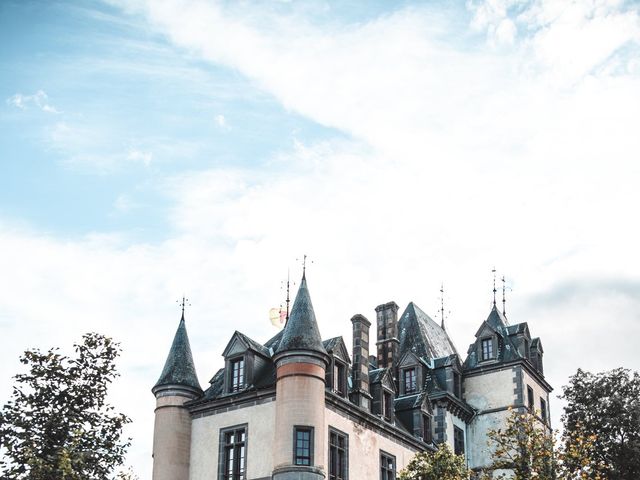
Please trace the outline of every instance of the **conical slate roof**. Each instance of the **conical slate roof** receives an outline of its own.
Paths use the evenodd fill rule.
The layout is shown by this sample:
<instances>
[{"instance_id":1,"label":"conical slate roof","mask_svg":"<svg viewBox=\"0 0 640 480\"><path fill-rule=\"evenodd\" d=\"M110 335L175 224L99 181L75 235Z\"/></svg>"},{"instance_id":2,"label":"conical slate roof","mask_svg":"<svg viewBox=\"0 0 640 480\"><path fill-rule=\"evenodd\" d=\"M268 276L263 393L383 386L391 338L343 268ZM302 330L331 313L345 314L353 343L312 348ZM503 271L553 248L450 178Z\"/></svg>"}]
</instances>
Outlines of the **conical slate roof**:
<instances>
[{"instance_id":1,"label":"conical slate roof","mask_svg":"<svg viewBox=\"0 0 640 480\"><path fill-rule=\"evenodd\" d=\"M154 388L166 385L183 385L201 391L201 388L197 377L195 367L185 324L184 313L183 313L168 356L161 375Z\"/></svg>"},{"instance_id":2,"label":"conical slate roof","mask_svg":"<svg viewBox=\"0 0 640 480\"><path fill-rule=\"evenodd\" d=\"M421 358L428 358L433 359L447 356L457 354L455 347L445 330L433 320L414 303L410 302L401 317L398 324L399 340L399 348L401 357L407 350L412 352Z\"/></svg>"},{"instance_id":3,"label":"conical slate roof","mask_svg":"<svg viewBox=\"0 0 640 480\"><path fill-rule=\"evenodd\" d=\"M320 335L305 276L303 275L289 318L282 332L282 336L277 347L276 353L291 350L307 350L327 355Z\"/></svg>"}]
</instances>

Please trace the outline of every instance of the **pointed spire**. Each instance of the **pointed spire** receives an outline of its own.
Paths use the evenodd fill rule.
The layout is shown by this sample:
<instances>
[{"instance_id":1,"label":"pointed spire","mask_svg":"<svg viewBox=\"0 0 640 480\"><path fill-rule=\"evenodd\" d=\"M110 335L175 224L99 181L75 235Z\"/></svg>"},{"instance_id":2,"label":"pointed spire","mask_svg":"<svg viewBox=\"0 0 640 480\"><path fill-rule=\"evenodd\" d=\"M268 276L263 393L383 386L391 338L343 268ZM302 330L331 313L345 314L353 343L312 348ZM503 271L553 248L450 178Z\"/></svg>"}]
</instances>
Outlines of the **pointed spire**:
<instances>
[{"instance_id":1,"label":"pointed spire","mask_svg":"<svg viewBox=\"0 0 640 480\"><path fill-rule=\"evenodd\" d=\"M186 328L184 313L184 299L181 306L182 308L182 316L162 372L159 379L153 388L154 393L159 387L173 385L177 385L187 387L191 390L195 390L200 395L202 392L197 376Z\"/></svg>"},{"instance_id":2,"label":"pointed spire","mask_svg":"<svg viewBox=\"0 0 640 480\"><path fill-rule=\"evenodd\" d=\"M290 316L283 330L283 335L277 349L277 353L289 350L305 350L317 352L326 355L327 353L323 345L319 331L308 288L306 278L304 273L291 310Z\"/></svg>"}]
</instances>

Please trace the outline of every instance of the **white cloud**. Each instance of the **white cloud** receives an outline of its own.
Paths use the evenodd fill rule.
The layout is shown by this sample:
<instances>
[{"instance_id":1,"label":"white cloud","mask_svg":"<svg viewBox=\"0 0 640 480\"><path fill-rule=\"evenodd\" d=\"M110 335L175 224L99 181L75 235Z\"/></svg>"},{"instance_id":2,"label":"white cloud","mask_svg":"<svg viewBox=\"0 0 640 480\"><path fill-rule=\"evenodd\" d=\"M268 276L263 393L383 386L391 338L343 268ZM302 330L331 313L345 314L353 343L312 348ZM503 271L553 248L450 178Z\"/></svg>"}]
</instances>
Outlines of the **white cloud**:
<instances>
[{"instance_id":1,"label":"white cloud","mask_svg":"<svg viewBox=\"0 0 640 480\"><path fill-rule=\"evenodd\" d=\"M230 128L224 115L222 114L218 114L215 118L216 125L221 129L226 130L230 129Z\"/></svg>"},{"instance_id":2,"label":"white cloud","mask_svg":"<svg viewBox=\"0 0 640 480\"><path fill-rule=\"evenodd\" d=\"M25 110L30 106L34 106L45 112L56 114L61 112L55 108L55 107L48 103L48 95L42 90L38 90L34 95L24 95L20 93L17 93L7 99L7 104L8 104L20 109Z\"/></svg>"},{"instance_id":3,"label":"white cloud","mask_svg":"<svg viewBox=\"0 0 640 480\"><path fill-rule=\"evenodd\" d=\"M138 163L141 163L148 168L151 164L153 158L153 154L151 152L147 152L134 149L128 151L126 156L127 160Z\"/></svg>"}]
</instances>

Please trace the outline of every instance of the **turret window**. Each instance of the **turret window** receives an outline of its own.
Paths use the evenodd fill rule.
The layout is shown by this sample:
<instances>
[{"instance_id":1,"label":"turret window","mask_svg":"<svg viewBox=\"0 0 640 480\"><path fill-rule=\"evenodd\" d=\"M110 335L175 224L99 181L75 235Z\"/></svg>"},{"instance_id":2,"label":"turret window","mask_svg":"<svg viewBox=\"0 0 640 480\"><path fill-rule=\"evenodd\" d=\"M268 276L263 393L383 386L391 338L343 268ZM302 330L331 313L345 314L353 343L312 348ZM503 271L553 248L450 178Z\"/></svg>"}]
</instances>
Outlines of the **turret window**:
<instances>
[{"instance_id":1,"label":"turret window","mask_svg":"<svg viewBox=\"0 0 640 480\"><path fill-rule=\"evenodd\" d=\"M404 370L404 384L405 394L411 394L417 392L416 370L415 368L412 368Z\"/></svg>"},{"instance_id":2,"label":"turret window","mask_svg":"<svg viewBox=\"0 0 640 480\"><path fill-rule=\"evenodd\" d=\"M481 340L481 357L483 361L493 358L493 339L491 338L486 338Z\"/></svg>"},{"instance_id":3,"label":"turret window","mask_svg":"<svg viewBox=\"0 0 640 480\"><path fill-rule=\"evenodd\" d=\"M294 427L294 465L304 465L308 466L313 464L313 427Z\"/></svg>"},{"instance_id":4,"label":"turret window","mask_svg":"<svg viewBox=\"0 0 640 480\"><path fill-rule=\"evenodd\" d=\"M236 392L240 390L244 387L245 375L245 365L244 358L240 358L230 362L231 367L230 392Z\"/></svg>"}]
</instances>

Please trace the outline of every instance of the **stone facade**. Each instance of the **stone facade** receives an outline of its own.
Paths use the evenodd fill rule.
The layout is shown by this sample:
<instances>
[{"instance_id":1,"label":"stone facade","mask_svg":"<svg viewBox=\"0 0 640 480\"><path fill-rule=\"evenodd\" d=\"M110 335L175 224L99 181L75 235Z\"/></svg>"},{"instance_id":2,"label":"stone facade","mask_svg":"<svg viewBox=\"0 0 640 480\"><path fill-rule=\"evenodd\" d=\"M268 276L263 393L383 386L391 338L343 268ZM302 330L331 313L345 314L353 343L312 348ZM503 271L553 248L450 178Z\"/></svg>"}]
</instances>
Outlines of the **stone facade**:
<instances>
[{"instance_id":1,"label":"stone facade","mask_svg":"<svg viewBox=\"0 0 640 480\"><path fill-rule=\"evenodd\" d=\"M322 341L304 275L290 315L283 331L263 344L235 331L223 353L226 365L214 375L208 388L202 392L196 378L183 317L162 374L153 391L157 399L153 480L332 480L393 479L418 451L434 450L438 443L446 442L456 452L465 456L469 468L480 469L489 465L491 453L487 446L487 430L501 427L512 409L533 409L548 429L550 387L542 375L542 342L531 338L527 324L510 325L504 315L494 307L481 325L463 360L445 330L411 302L398 320L398 306L392 301L376 307L377 356L369 356L369 321L359 313L351 319L353 331L352 359L341 336Z\"/></svg>"}]
</instances>

